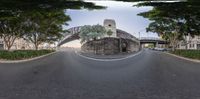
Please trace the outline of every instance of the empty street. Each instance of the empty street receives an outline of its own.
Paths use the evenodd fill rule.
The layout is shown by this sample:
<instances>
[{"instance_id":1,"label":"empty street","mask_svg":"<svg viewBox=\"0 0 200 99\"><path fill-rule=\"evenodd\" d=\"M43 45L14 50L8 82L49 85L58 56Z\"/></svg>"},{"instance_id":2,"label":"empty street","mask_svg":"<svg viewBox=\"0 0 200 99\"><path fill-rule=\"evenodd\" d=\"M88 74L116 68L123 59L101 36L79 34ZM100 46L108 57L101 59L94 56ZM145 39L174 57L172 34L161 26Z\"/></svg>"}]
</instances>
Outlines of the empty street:
<instances>
[{"instance_id":1,"label":"empty street","mask_svg":"<svg viewBox=\"0 0 200 99\"><path fill-rule=\"evenodd\" d=\"M0 99L199 99L200 97L200 64L180 59L162 52L155 51L149 50L144 50L139 54L135 56L126 59L115 61L101 61L91 60L80 56L75 53L74 50L67 50L65 51L61 51L46 57L40 59L27 62L17 63L0 63Z\"/></svg>"}]
</instances>

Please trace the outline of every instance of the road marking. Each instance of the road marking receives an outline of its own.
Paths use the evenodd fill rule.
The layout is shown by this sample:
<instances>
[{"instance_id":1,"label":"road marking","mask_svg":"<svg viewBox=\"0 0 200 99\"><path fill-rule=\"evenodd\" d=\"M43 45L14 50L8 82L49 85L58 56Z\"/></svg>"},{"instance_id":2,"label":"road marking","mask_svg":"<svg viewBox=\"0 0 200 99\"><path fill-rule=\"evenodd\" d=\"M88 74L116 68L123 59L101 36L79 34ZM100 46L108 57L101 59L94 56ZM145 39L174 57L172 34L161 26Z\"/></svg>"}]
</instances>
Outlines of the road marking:
<instances>
[{"instance_id":1,"label":"road marking","mask_svg":"<svg viewBox=\"0 0 200 99\"><path fill-rule=\"evenodd\" d=\"M193 62L200 63L200 60L193 59L187 58L173 54L166 52L164 53L175 57L180 59L189 61Z\"/></svg>"},{"instance_id":2,"label":"road marking","mask_svg":"<svg viewBox=\"0 0 200 99\"><path fill-rule=\"evenodd\" d=\"M79 53L77 52L79 51L74 51L77 55L87 59L98 61L117 61L127 59L138 55L142 53L144 51L142 50L134 54L123 58L115 59L101 59L93 58L82 55Z\"/></svg>"}]
</instances>

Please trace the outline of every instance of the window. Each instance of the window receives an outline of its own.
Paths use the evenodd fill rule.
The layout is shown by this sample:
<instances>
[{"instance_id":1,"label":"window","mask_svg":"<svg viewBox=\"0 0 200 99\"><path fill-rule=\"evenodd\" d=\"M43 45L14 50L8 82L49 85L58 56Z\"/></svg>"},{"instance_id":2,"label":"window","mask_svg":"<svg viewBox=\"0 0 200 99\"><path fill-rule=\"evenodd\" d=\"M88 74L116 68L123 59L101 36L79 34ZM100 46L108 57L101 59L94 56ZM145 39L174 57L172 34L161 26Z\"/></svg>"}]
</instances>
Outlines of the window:
<instances>
[{"instance_id":1,"label":"window","mask_svg":"<svg viewBox=\"0 0 200 99\"><path fill-rule=\"evenodd\" d=\"M194 44L190 44L190 48L194 48L195 45Z\"/></svg>"},{"instance_id":2,"label":"window","mask_svg":"<svg viewBox=\"0 0 200 99\"><path fill-rule=\"evenodd\" d=\"M195 45L196 44L192 44L193 49Z\"/></svg>"},{"instance_id":3,"label":"window","mask_svg":"<svg viewBox=\"0 0 200 99\"><path fill-rule=\"evenodd\" d=\"M110 24L107 26L111 27L113 25Z\"/></svg>"}]
</instances>

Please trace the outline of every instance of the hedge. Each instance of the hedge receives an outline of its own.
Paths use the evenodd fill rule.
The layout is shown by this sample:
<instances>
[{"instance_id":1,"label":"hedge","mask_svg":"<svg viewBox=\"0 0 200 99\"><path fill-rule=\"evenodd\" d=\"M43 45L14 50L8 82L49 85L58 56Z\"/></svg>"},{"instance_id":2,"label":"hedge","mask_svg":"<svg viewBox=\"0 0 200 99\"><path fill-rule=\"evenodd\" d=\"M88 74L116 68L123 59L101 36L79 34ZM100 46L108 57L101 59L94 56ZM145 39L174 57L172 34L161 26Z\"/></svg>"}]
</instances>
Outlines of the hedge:
<instances>
[{"instance_id":1,"label":"hedge","mask_svg":"<svg viewBox=\"0 0 200 99\"><path fill-rule=\"evenodd\" d=\"M47 54L55 51L53 50L18 50L12 51L0 50L0 59L7 60L19 60L31 58Z\"/></svg>"},{"instance_id":2,"label":"hedge","mask_svg":"<svg viewBox=\"0 0 200 99\"><path fill-rule=\"evenodd\" d=\"M185 57L189 58L196 59L200 60L200 50L174 50L176 51L171 51L172 54L174 54Z\"/></svg>"}]
</instances>

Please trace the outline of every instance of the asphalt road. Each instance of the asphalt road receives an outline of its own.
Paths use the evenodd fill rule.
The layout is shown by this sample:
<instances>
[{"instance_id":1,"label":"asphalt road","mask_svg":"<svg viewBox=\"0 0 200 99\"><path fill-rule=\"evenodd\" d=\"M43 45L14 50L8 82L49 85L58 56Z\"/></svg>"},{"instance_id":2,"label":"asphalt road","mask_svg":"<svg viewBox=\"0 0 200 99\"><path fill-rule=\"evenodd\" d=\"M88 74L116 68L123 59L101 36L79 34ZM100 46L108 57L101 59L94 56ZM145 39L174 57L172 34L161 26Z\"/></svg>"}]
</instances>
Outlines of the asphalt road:
<instances>
[{"instance_id":1,"label":"asphalt road","mask_svg":"<svg viewBox=\"0 0 200 99\"><path fill-rule=\"evenodd\" d=\"M143 51L142 53L134 57L122 60L116 61L96 61L88 59L81 57L76 54L71 50L66 51L62 51L41 59L29 62L9 64L0 64L0 99L200 99L200 64L187 61L171 56L161 52L157 52L148 50Z\"/></svg>"}]
</instances>

